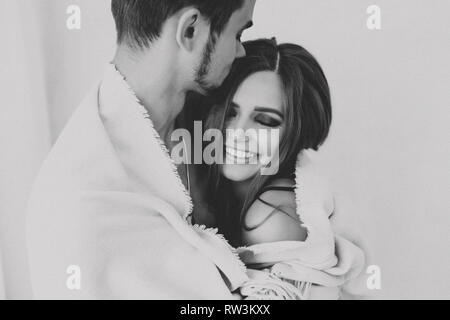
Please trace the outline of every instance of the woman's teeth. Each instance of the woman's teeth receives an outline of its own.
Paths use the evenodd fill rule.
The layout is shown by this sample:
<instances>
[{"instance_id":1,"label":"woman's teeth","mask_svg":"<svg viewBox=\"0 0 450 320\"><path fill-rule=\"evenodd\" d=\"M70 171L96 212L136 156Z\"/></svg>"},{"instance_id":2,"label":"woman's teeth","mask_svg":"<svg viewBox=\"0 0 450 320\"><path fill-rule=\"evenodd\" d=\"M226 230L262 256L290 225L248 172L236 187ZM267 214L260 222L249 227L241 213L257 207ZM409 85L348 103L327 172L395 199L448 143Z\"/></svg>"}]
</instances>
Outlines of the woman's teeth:
<instances>
[{"instance_id":1,"label":"woman's teeth","mask_svg":"<svg viewBox=\"0 0 450 320\"><path fill-rule=\"evenodd\" d=\"M248 152L246 152L229 147L226 147L226 153L232 157L240 159L247 160L255 158L257 155L256 153Z\"/></svg>"}]
</instances>

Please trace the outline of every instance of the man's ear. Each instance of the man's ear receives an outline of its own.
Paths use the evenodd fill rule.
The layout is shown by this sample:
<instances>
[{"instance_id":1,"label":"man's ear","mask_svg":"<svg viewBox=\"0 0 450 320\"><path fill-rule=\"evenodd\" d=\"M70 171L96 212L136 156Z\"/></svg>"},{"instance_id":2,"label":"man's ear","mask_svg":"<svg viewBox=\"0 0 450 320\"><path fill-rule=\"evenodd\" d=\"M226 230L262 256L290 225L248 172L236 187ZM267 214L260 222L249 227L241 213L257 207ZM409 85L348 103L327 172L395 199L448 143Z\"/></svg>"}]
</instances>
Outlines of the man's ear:
<instances>
[{"instance_id":1,"label":"man's ear","mask_svg":"<svg viewBox=\"0 0 450 320\"><path fill-rule=\"evenodd\" d=\"M178 25L176 35L176 39L179 46L187 51L192 51L196 45L201 39L202 34L206 25L199 10L192 8L185 11L180 17L178 21Z\"/></svg>"}]
</instances>

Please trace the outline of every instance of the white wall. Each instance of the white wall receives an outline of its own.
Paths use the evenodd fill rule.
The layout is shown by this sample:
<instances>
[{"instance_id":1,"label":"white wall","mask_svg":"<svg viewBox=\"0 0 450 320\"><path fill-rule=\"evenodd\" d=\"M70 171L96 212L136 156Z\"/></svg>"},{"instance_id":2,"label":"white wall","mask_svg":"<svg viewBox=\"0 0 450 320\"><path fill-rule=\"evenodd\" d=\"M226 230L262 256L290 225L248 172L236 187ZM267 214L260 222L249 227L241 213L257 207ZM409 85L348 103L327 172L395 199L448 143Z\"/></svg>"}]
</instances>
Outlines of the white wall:
<instances>
[{"instance_id":1,"label":"white wall","mask_svg":"<svg viewBox=\"0 0 450 320\"><path fill-rule=\"evenodd\" d=\"M3 269L7 298L16 299L31 298L31 291L29 281L24 227L26 206L32 182L45 156L71 114L89 88L101 77L104 67L112 57L115 44L115 32L111 15L109 11L110 0L95 1L83 0L68 1L64 0L0 0L0 36L2 44L0 51L0 205L0 250L3 256ZM70 31L66 28L66 9L71 4L78 4L82 10L82 30Z\"/></svg>"},{"instance_id":2,"label":"white wall","mask_svg":"<svg viewBox=\"0 0 450 320\"><path fill-rule=\"evenodd\" d=\"M322 151L320 161L342 195L351 199L357 209L351 219L359 222L371 263L380 265L382 273L382 290L375 295L382 298L449 298L449 271L448 239L450 222L448 197L450 152L448 140L450 67L449 20L450 2L446 0L427 1L423 0L372 1L358 0L335 1L329 0L258 0L255 15L255 27L245 35L245 39L276 36L280 42L288 41L303 45L319 59L328 77L332 90L334 106L334 121L331 136ZM101 77L104 66L113 56L115 32L109 9L110 0L41 0L37 1L5 0L10 3L19 3L22 14L33 17L28 23L40 36L37 46L26 47L35 62L40 53L45 83L38 89L44 91L45 106L33 111L38 114L47 113L51 137L47 143L53 142L86 91ZM29 173L20 191L21 206L2 212L3 255L8 298L30 297L23 232L24 203L31 178ZM366 8L372 4L380 5L382 12L382 30L370 32L366 27ZM82 11L82 30L70 31L66 28L66 9L69 4L78 4ZM26 166L34 173L38 164L37 160Z\"/></svg>"},{"instance_id":3,"label":"white wall","mask_svg":"<svg viewBox=\"0 0 450 320\"><path fill-rule=\"evenodd\" d=\"M382 273L382 292L376 292L376 297L391 298L450 298L450 257L449 253L450 220L449 185L450 141L449 136L450 108L450 23L448 17L450 2L417 0L399 1L378 0L374 1L356 0L337 1L323 0L286 0L280 1L260 0L256 10L256 27L247 34L249 38L275 35L280 42L295 42L310 50L320 61L331 85L334 105L334 121L331 137L323 149L321 161L341 193L350 196L358 209L355 218L361 223L361 233L369 251L370 263L380 265ZM370 31L366 26L366 8L374 3L381 8L382 30Z\"/></svg>"}]
</instances>

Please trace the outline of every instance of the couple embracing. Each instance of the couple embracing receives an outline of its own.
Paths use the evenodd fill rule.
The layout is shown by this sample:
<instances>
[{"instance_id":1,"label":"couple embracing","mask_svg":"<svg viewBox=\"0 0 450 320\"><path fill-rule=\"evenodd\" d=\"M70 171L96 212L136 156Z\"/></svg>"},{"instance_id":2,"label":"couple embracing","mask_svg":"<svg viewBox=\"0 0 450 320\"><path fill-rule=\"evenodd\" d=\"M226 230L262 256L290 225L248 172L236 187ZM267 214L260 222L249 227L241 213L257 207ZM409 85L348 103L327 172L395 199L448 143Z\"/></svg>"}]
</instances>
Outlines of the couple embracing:
<instances>
[{"instance_id":1,"label":"couple embracing","mask_svg":"<svg viewBox=\"0 0 450 320\"><path fill-rule=\"evenodd\" d=\"M304 48L295 44L278 44L275 39L262 39L241 43L241 34L252 25L255 0L112 0L112 9L117 31L117 51L102 80L86 97L72 117L47 158L35 182L28 210L27 235L33 292L38 299L337 299L354 293L354 283L364 268L364 253L357 245L341 235L333 226L339 212L331 188L315 167L312 154L319 149L328 136L332 118L330 92L325 75L315 58ZM177 145L172 133L181 128L191 130L195 121L202 121L205 130L223 132L220 150L215 155L220 161L201 165L174 161L171 152ZM67 269L74 266L79 270L77 289L69 287ZM278 134L257 135L245 134L252 131L274 132ZM191 145L182 150L192 157ZM270 166L277 169L268 174L263 171Z\"/></svg>"}]
</instances>

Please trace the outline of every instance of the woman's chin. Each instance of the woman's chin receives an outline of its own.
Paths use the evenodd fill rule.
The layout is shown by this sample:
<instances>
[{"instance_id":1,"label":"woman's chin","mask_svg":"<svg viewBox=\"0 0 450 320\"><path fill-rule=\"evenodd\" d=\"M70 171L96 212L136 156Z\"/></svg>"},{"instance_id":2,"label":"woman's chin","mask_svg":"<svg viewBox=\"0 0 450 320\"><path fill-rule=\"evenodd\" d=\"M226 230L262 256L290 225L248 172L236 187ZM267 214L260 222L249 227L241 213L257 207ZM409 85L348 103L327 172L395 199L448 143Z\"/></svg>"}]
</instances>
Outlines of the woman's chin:
<instances>
[{"instance_id":1,"label":"woman's chin","mask_svg":"<svg viewBox=\"0 0 450 320\"><path fill-rule=\"evenodd\" d=\"M227 179L232 181L239 182L245 181L250 179L256 175L260 169L260 164L251 165L253 164L222 164L221 169L222 175Z\"/></svg>"}]
</instances>

